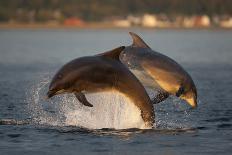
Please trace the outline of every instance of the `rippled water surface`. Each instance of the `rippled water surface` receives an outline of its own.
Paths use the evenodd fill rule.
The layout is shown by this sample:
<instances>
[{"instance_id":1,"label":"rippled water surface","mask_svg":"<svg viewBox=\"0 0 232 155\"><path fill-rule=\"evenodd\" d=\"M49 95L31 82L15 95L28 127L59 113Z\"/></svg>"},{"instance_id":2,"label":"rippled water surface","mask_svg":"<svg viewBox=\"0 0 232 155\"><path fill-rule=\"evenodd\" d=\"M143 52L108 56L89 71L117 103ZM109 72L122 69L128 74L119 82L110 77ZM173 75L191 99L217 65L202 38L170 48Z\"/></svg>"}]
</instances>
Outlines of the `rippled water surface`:
<instances>
[{"instance_id":1,"label":"rippled water surface","mask_svg":"<svg viewBox=\"0 0 232 155\"><path fill-rule=\"evenodd\" d=\"M199 105L197 109L192 109L185 103L173 97L160 104L155 106L156 122L154 129L138 129L142 123L138 110L121 96L117 94L95 94L87 96L94 104L93 109L86 108L76 101L73 95L64 95L49 101L44 99L48 84L52 76L62 65L70 60L80 56L91 55L109 50L120 45L128 45L132 42L127 30L0 30L0 150L1 154L87 154L91 153L96 154L213 154L230 154L232 150L232 37L232 31L224 30L133 30L143 37L152 48L176 60L189 72L196 84L199 96Z\"/></svg>"}]
</instances>

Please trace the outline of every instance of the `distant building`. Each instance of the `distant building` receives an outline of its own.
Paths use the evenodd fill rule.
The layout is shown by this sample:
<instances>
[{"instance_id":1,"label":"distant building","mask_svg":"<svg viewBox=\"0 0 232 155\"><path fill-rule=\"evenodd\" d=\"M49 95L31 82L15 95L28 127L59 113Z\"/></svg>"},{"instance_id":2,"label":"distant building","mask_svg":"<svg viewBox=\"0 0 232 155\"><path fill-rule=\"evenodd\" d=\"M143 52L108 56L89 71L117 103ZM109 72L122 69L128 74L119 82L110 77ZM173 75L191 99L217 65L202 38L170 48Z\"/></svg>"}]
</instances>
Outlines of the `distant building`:
<instances>
[{"instance_id":1,"label":"distant building","mask_svg":"<svg viewBox=\"0 0 232 155\"><path fill-rule=\"evenodd\" d=\"M156 27L157 25L157 20L155 15L148 14L144 14L144 16L142 18L142 23L141 23L143 27Z\"/></svg>"},{"instance_id":2,"label":"distant building","mask_svg":"<svg viewBox=\"0 0 232 155\"><path fill-rule=\"evenodd\" d=\"M129 20L125 19L117 19L119 20L114 20L113 23L116 27L125 27L123 28L130 27L131 26L131 22Z\"/></svg>"},{"instance_id":3,"label":"distant building","mask_svg":"<svg viewBox=\"0 0 232 155\"><path fill-rule=\"evenodd\" d=\"M71 17L73 18L68 18L64 20L64 25L69 26L83 26L84 25L84 21L78 18L77 18Z\"/></svg>"},{"instance_id":4,"label":"distant building","mask_svg":"<svg viewBox=\"0 0 232 155\"><path fill-rule=\"evenodd\" d=\"M223 20L220 22L220 26L226 28L232 28L232 17L228 18L227 20Z\"/></svg>"},{"instance_id":5,"label":"distant building","mask_svg":"<svg viewBox=\"0 0 232 155\"><path fill-rule=\"evenodd\" d=\"M127 18L127 20L132 24L130 25L139 26L141 25L141 18L142 17L138 16L129 15Z\"/></svg>"},{"instance_id":6,"label":"distant building","mask_svg":"<svg viewBox=\"0 0 232 155\"><path fill-rule=\"evenodd\" d=\"M206 15L202 15L204 16L197 16L195 17L194 26L201 27L209 27L210 25L210 18Z\"/></svg>"},{"instance_id":7,"label":"distant building","mask_svg":"<svg viewBox=\"0 0 232 155\"><path fill-rule=\"evenodd\" d=\"M183 16L179 15L173 16L168 16L165 14L143 14L145 15L137 16L133 15L129 15L125 18L118 16L106 20L111 24L112 24L117 27L122 27L126 28L134 26L140 26L148 28L157 28L155 27L162 28L169 28L173 27L177 28L181 27L190 28L200 28L217 27L232 28L232 17L227 15L221 16L216 15L211 17L211 19L208 15L204 15L198 16L199 15L191 16Z\"/></svg>"},{"instance_id":8,"label":"distant building","mask_svg":"<svg viewBox=\"0 0 232 155\"><path fill-rule=\"evenodd\" d=\"M187 28L190 28L194 26L194 19L191 17L184 17L183 22L183 26Z\"/></svg>"},{"instance_id":9,"label":"distant building","mask_svg":"<svg viewBox=\"0 0 232 155\"><path fill-rule=\"evenodd\" d=\"M204 16L199 16L185 17L183 21L183 25L182 23L183 26L188 28L195 27L209 27L211 24L210 18L206 15L202 15Z\"/></svg>"}]
</instances>

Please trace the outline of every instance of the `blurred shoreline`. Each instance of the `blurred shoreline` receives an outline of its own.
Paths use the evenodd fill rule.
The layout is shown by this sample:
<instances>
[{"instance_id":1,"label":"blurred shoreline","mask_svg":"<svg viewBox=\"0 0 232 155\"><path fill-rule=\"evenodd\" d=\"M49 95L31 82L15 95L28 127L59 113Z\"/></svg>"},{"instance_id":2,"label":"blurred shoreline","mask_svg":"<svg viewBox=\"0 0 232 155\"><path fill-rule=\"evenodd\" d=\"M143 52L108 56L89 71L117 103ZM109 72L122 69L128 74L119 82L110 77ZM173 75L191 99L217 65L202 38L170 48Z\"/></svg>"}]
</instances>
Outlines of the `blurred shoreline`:
<instances>
[{"instance_id":1,"label":"blurred shoreline","mask_svg":"<svg viewBox=\"0 0 232 155\"><path fill-rule=\"evenodd\" d=\"M0 23L0 29L177 29L192 30L192 29L196 30L200 29L198 30L232 30L231 28L221 27L187 27L177 26L157 27L142 27L138 26L124 27L120 27L115 25L111 23L104 23L97 22L87 23L83 25L65 25L61 24L45 23L10 23L6 22L8 23Z\"/></svg>"}]
</instances>

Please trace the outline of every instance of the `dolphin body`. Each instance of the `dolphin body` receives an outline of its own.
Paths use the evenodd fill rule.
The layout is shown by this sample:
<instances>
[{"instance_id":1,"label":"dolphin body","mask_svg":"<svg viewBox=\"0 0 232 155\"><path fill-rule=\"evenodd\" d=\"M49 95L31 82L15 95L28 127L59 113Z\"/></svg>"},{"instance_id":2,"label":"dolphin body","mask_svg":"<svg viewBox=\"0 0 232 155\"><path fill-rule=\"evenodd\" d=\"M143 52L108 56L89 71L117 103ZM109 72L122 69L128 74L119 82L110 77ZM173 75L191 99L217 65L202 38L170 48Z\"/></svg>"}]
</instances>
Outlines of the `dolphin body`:
<instances>
[{"instance_id":1,"label":"dolphin body","mask_svg":"<svg viewBox=\"0 0 232 155\"><path fill-rule=\"evenodd\" d=\"M85 105L90 106L91 108L92 104L88 102L84 94L86 92L91 93L109 91L114 91L118 92L122 94L131 100L141 111L141 115L147 127L152 127L154 122L154 110L153 105L145 89L138 79L136 78L134 74L129 71L128 68L119 61L119 53L126 47L120 47L108 52L110 53L114 53L109 56L107 55L102 55L83 57L75 59L68 63L63 66L55 75L50 83L49 90L47 94L48 98L50 98L56 95L64 93L74 93L79 101Z\"/></svg>"},{"instance_id":2,"label":"dolphin body","mask_svg":"<svg viewBox=\"0 0 232 155\"><path fill-rule=\"evenodd\" d=\"M152 100L154 104L161 102L167 98L171 95L176 96L184 100L193 107L193 108L197 106L197 91L194 83L191 77L177 62L170 58L162 54L151 49L137 34L130 32L129 34L131 35L133 40L133 44L124 48L120 53L119 57L121 62L137 77L144 86L144 87L152 89L158 91L158 95ZM114 51L110 52L103 53L100 55L106 55L110 57L111 56L115 55ZM115 52L118 54L119 51Z\"/></svg>"}]
</instances>

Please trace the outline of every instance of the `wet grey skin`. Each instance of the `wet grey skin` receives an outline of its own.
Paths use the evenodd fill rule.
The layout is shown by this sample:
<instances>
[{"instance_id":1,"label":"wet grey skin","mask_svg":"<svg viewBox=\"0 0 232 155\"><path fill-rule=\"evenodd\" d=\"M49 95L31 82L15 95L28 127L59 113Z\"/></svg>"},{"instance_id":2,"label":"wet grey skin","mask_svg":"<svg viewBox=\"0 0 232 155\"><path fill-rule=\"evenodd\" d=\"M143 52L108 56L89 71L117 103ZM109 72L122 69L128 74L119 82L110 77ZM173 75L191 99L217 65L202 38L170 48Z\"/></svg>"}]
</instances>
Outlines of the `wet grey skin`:
<instances>
[{"instance_id":1,"label":"wet grey skin","mask_svg":"<svg viewBox=\"0 0 232 155\"><path fill-rule=\"evenodd\" d=\"M158 103L164 100L170 96L168 95L173 95L178 97L184 100L193 107L193 108L197 106L197 91L194 83L190 75L176 62L172 59L166 56L151 49L137 34L130 32L133 40L133 44L131 46L127 46L120 54L120 61L131 70L142 83L146 87L151 88L158 89L159 93L154 99L152 103Z\"/></svg>"},{"instance_id":2,"label":"wet grey skin","mask_svg":"<svg viewBox=\"0 0 232 155\"><path fill-rule=\"evenodd\" d=\"M92 93L110 91L116 91L123 94L131 100L141 111L141 115L147 126L152 127L154 122L154 110L153 105L145 89L138 79L136 78L134 74L129 71L128 68L119 61L119 54L125 47L122 46L111 51L106 53L114 53L109 55L107 54L92 56L78 58L64 65L56 74L53 78L50 84L48 94L47 92L48 99L56 95L66 93L74 93L77 97L80 102L87 106L92 106L92 104L87 101L84 94L85 92Z\"/></svg>"},{"instance_id":3,"label":"wet grey skin","mask_svg":"<svg viewBox=\"0 0 232 155\"><path fill-rule=\"evenodd\" d=\"M120 51L119 60L138 78L145 88L151 89L159 93L152 99L154 105L163 101L171 95L176 96L184 100L194 108L197 107L197 91L194 83L190 75L176 62L172 59L166 56L151 49L137 34L131 32L129 33L132 37L134 43L130 46L127 46L121 53ZM102 55L106 55L110 56L115 54L112 53L115 51L109 51L111 52L102 53Z\"/></svg>"}]
</instances>

